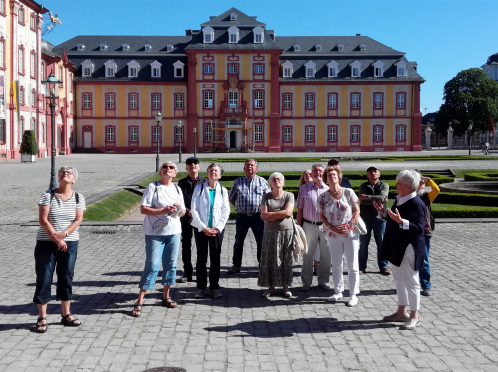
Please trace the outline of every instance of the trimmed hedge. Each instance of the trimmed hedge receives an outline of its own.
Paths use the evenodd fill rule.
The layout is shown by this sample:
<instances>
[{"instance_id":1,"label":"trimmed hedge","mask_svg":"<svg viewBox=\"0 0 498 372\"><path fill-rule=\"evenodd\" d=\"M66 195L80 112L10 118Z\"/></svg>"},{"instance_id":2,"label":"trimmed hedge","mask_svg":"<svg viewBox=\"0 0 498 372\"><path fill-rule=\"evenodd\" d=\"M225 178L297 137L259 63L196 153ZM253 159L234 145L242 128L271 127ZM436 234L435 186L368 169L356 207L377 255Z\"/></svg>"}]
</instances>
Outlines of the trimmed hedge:
<instances>
[{"instance_id":1,"label":"trimmed hedge","mask_svg":"<svg viewBox=\"0 0 498 372\"><path fill-rule=\"evenodd\" d=\"M498 181L498 173L469 173L464 176L465 181Z\"/></svg>"}]
</instances>

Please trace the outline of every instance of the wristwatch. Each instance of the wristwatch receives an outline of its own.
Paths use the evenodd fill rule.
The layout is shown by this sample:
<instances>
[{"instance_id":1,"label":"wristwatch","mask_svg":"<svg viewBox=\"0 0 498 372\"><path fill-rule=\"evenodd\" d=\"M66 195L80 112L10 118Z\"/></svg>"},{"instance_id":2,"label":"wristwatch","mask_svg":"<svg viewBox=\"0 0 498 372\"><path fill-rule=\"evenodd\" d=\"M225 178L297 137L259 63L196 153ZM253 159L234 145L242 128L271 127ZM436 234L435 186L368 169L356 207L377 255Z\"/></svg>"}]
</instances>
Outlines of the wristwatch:
<instances>
[{"instance_id":1,"label":"wristwatch","mask_svg":"<svg viewBox=\"0 0 498 372\"><path fill-rule=\"evenodd\" d=\"M67 237L68 237L69 234L68 234L67 230L64 230L66 238Z\"/></svg>"}]
</instances>

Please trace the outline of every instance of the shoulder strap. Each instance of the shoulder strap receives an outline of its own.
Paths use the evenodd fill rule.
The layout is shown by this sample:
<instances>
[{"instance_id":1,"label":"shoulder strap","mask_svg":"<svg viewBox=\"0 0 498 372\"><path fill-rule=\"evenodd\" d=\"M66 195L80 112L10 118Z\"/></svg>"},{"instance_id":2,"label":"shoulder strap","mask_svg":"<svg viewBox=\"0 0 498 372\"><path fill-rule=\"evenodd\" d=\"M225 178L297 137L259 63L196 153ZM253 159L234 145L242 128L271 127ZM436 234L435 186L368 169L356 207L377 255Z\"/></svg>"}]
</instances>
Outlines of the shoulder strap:
<instances>
[{"instance_id":1,"label":"shoulder strap","mask_svg":"<svg viewBox=\"0 0 498 372\"><path fill-rule=\"evenodd\" d=\"M204 183L202 183L201 188L200 195L202 195L204 188Z\"/></svg>"},{"instance_id":2,"label":"shoulder strap","mask_svg":"<svg viewBox=\"0 0 498 372\"><path fill-rule=\"evenodd\" d=\"M52 202L53 198L54 200L55 194L55 190L51 189L50 192L50 201L49 206L51 206Z\"/></svg>"},{"instance_id":3,"label":"shoulder strap","mask_svg":"<svg viewBox=\"0 0 498 372\"><path fill-rule=\"evenodd\" d=\"M179 188L177 184L175 184L175 187L177 191L178 195L180 195L180 193Z\"/></svg>"},{"instance_id":4,"label":"shoulder strap","mask_svg":"<svg viewBox=\"0 0 498 372\"><path fill-rule=\"evenodd\" d=\"M76 204L79 204L79 195L76 191L75 194Z\"/></svg>"}]
</instances>

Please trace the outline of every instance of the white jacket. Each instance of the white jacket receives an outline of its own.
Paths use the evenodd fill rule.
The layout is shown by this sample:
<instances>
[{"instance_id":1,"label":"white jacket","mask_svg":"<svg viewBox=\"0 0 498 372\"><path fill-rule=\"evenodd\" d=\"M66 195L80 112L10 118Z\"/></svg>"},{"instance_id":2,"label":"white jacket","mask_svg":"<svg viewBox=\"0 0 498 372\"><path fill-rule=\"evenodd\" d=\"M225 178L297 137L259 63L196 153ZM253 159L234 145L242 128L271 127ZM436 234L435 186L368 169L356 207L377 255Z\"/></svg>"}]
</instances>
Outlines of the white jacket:
<instances>
[{"instance_id":1,"label":"white jacket","mask_svg":"<svg viewBox=\"0 0 498 372\"><path fill-rule=\"evenodd\" d=\"M191 225L201 231L207 227L210 209L210 197L208 180L203 184L197 185L193 193L191 207L192 221ZM217 183L215 190L215 195L212 214L212 228L218 229L221 233L224 229L230 213L230 206L228 196L228 192L226 188Z\"/></svg>"}]
</instances>

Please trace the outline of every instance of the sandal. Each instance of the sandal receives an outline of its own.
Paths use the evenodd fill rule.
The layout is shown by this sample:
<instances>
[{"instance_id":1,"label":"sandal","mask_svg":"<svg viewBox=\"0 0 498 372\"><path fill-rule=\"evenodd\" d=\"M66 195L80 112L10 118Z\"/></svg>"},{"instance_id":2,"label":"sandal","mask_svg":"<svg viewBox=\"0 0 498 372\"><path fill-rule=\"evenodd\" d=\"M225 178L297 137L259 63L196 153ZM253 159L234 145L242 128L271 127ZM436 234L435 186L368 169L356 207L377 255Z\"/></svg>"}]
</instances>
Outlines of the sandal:
<instances>
[{"instance_id":1,"label":"sandal","mask_svg":"<svg viewBox=\"0 0 498 372\"><path fill-rule=\"evenodd\" d=\"M133 305L134 307L132 311L131 314L133 317L139 317L141 315L142 309L142 304L136 303Z\"/></svg>"},{"instance_id":2,"label":"sandal","mask_svg":"<svg viewBox=\"0 0 498 372\"><path fill-rule=\"evenodd\" d=\"M45 333L47 331L48 327L47 323L43 324L40 323L40 321L45 320L46 322L46 317L40 317L37 319L36 328L36 332L39 333ZM44 329L40 329L44 327L46 328Z\"/></svg>"},{"instance_id":3,"label":"sandal","mask_svg":"<svg viewBox=\"0 0 498 372\"><path fill-rule=\"evenodd\" d=\"M162 306L164 307L171 308L175 308L177 307L177 303L170 298L172 297L168 297L162 300Z\"/></svg>"},{"instance_id":4,"label":"sandal","mask_svg":"<svg viewBox=\"0 0 498 372\"><path fill-rule=\"evenodd\" d=\"M61 317L61 323L65 326L74 327L78 327L82 324L81 323L78 318L74 318L71 320L67 319L72 316L74 315L70 313L64 316L63 314ZM78 322L80 323L75 323Z\"/></svg>"}]
</instances>

